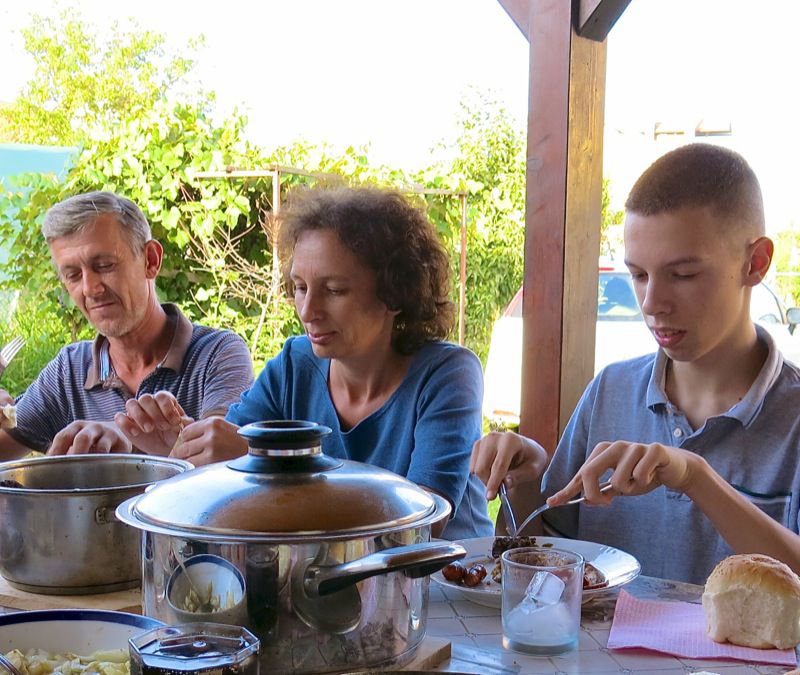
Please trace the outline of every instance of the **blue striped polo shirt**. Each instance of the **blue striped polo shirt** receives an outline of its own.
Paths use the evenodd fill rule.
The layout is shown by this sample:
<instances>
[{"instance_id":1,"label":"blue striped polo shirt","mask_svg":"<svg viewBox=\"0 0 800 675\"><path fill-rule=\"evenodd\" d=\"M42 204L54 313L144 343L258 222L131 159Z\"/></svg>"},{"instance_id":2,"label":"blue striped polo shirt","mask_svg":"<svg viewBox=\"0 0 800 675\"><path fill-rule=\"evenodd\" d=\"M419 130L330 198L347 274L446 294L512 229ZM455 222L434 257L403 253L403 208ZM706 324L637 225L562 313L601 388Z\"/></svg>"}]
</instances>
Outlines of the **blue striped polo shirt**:
<instances>
[{"instance_id":1,"label":"blue striped polo shirt","mask_svg":"<svg viewBox=\"0 0 800 675\"><path fill-rule=\"evenodd\" d=\"M664 386L668 357L662 352L607 366L588 386L568 424L543 481L542 492L549 497L571 480L598 442L622 440L679 447L701 455L721 477L768 515L797 534L800 529L800 369L783 358L768 332L757 326L759 340L768 347L768 356L758 376L743 399L725 413L709 418L703 426L694 431L683 413L667 399ZM602 543L627 551L638 558L646 575L703 584L717 562L733 552L701 510L684 494L662 486L645 495L615 498L609 507L571 506L548 511L545 523L557 533L574 538Z\"/></svg>"},{"instance_id":2,"label":"blue striped polo shirt","mask_svg":"<svg viewBox=\"0 0 800 675\"><path fill-rule=\"evenodd\" d=\"M112 421L116 413L125 411L125 403L130 398L165 391L171 392L189 416L195 419L225 414L227 410L253 382L253 368L248 348L242 339L232 331L215 329L191 323L174 304L166 304L162 307L175 327L173 339L166 356L142 382L137 392L130 392L115 373L108 352L109 342L100 334L94 341L81 341L64 347L17 400L17 428L8 432L19 442L35 450L45 451L56 434L75 420Z\"/></svg>"}]
</instances>

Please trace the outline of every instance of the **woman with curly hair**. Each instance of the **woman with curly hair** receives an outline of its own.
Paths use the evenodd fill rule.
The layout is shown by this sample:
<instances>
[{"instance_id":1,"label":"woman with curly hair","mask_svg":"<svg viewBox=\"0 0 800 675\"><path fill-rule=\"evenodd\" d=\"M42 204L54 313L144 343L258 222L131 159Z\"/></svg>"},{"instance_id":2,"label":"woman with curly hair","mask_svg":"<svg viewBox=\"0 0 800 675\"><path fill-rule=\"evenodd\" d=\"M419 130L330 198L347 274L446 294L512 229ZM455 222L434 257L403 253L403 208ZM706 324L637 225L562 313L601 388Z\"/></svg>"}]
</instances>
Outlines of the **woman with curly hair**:
<instances>
[{"instance_id":1,"label":"woman with curly hair","mask_svg":"<svg viewBox=\"0 0 800 675\"><path fill-rule=\"evenodd\" d=\"M269 361L253 386L225 417L186 426L182 445L172 453L200 465L246 452L246 444L234 428L251 422L274 419L308 419L331 427L335 432L322 441L327 455L355 460L386 468L449 500L454 510L443 536L453 539L493 534L482 486L468 470L471 447L481 434L482 375L480 362L471 351L443 340L453 327L454 307L448 296L449 259L430 221L399 193L373 188L309 189L293 194L281 217L279 243L287 288L292 295L306 335L288 338L280 354Z\"/></svg>"}]
</instances>

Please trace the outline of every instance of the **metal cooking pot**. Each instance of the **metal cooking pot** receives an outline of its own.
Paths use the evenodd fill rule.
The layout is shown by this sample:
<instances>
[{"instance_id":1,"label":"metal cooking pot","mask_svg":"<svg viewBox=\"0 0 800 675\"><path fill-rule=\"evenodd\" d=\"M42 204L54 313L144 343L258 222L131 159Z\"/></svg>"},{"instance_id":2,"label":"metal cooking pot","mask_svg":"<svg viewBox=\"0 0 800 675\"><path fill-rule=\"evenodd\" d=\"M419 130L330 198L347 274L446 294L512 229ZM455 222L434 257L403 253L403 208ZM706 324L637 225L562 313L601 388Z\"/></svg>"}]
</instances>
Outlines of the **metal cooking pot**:
<instances>
[{"instance_id":1,"label":"metal cooking pot","mask_svg":"<svg viewBox=\"0 0 800 675\"><path fill-rule=\"evenodd\" d=\"M370 465L328 457L321 453L320 441L331 429L307 421L251 423L238 431L250 442L249 454L229 462L210 465L167 480L141 496L127 500L117 509L118 518L142 531L143 597L144 614L173 624L185 620L185 611L176 612L175 607L198 607L206 621L235 614L261 640L261 666L269 673L323 673L402 663L411 657L425 634L428 599L428 575L465 555L464 547L448 542L430 542L431 526L447 517L451 509L447 500L427 492L401 476ZM191 578L196 594L205 595L199 603L175 596L176 579ZM229 569L207 564L218 556L235 566L246 582L242 598Z\"/></svg>"},{"instance_id":2,"label":"metal cooking pot","mask_svg":"<svg viewBox=\"0 0 800 675\"><path fill-rule=\"evenodd\" d=\"M26 459L0 463L0 573L13 587L30 592L50 594L86 594L113 591L138 586L141 576L138 535L115 518L115 510L122 501L143 492L149 485L192 468L190 463L179 460L137 455L75 455Z\"/></svg>"}]
</instances>

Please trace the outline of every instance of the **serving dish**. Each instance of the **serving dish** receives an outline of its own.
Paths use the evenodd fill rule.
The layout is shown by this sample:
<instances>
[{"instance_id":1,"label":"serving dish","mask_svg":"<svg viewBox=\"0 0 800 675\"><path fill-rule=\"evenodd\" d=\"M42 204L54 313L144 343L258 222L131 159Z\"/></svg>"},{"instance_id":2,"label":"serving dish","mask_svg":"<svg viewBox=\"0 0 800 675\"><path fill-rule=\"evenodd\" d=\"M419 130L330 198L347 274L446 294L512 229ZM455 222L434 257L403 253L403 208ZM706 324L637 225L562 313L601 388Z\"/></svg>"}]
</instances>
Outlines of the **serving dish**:
<instances>
[{"instance_id":1,"label":"serving dish","mask_svg":"<svg viewBox=\"0 0 800 675\"><path fill-rule=\"evenodd\" d=\"M149 617L122 612L99 610L61 609L57 610L41 610L17 612L0 615L0 651L6 653L13 649L24 651L36 648L55 653L71 652L84 656L100 651L128 649L128 639L145 631L164 625L161 621Z\"/></svg>"},{"instance_id":2,"label":"serving dish","mask_svg":"<svg viewBox=\"0 0 800 675\"><path fill-rule=\"evenodd\" d=\"M193 468L189 462L169 458L129 454L88 454L84 455L45 456L0 463L0 512L3 516L0 531L0 573L15 589L35 593L57 595L83 595L118 591L138 586L141 578L138 533L117 520L113 512L122 501L142 493L151 485Z\"/></svg>"},{"instance_id":3,"label":"serving dish","mask_svg":"<svg viewBox=\"0 0 800 675\"><path fill-rule=\"evenodd\" d=\"M577 553L603 573L607 583L601 587L583 589L583 602L587 602L631 581L639 575L641 569L640 564L634 556L615 548L593 542L554 537L536 536L536 545L555 547ZM467 554L462 563L466 568L479 563L485 566L488 573L484 581L473 588L445 579L440 570L430 577L442 587L459 592L466 599L481 605L497 608L501 607L502 593L501 585L492 579L491 572L498 560L492 558L491 551L495 536L462 540L455 542L466 548Z\"/></svg>"}]
</instances>

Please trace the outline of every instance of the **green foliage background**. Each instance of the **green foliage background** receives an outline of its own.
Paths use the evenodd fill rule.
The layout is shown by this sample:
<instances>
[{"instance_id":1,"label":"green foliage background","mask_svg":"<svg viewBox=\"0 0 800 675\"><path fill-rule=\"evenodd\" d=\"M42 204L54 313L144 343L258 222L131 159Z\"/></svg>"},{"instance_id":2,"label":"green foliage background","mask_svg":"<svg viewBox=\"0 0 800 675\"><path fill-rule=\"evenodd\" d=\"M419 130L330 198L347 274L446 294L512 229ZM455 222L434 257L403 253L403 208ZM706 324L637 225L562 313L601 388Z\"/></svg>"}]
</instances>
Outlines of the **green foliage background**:
<instances>
[{"instance_id":1,"label":"green foliage background","mask_svg":"<svg viewBox=\"0 0 800 675\"><path fill-rule=\"evenodd\" d=\"M775 287L788 307L800 307L800 227L794 223L790 228L779 233L775 238L775 254L773 262L773 266L777 271Z\"/></svg>"},{"instance_id":2,"label":"green foliage background","mask_svg":"<svg viewBox=\"0 0 800 675\"><path fill-rule=\"evenodd\" d=\"M286 336L302 332L292 306L279 292L272 259L272 178L200 180L198 172L264 168L275 165L299 167L314 177L285 174L280 187L282 198L296 185L312 182L374 183L405 189L453 190L467 193L466 344L485 360L493 323L522 281L524 226L525 133L497 101L475 91L464 96L453 139L441 143L448 160L409 174L371 163L365 150L351 147L341 153L300 141L268 152L247 142L247 119L236 112L222 121L214 116L214 95L193 85L193 45L187 45L183 54L167 54L164 36L129 25L101 35L72 9L55 18L35 17L23 38L36 64L35 74L16 101L0 110L0 142L50 143L77 147L76 157L64 181L44 175L23 175L0 192L0 245L11 252L0 288L18 295L16 313L0 327L0 343L16 333L28 337L28 344L4 375L3 387L19 394L61 346L94 333L61 289L39 229L47 209L62 198L98 188L118 192L138 203L150 220L154 236L165 246L164 267L157 284L161 299L177 303L195 321L235 330L250 344L256 369L279 350ZM461 211L458 196L417 196L452 255L453 299L457 301Z\"/></svg>"},{"instance_id":3,"label":"green foliage background","mask_svg":"<svg viewBox=\"0 0 800 675\"><path fill-rule=\"evenodd\" d=\"M342 153L300 142L267 153L246 141L246 118L236 113L221 122L213 118L213 95L191 87L191 46L184 55L165 54L164 36L130 26L102 37L70 9L57 18L36 17L24 35L26 47L36 62L36 74L15 102L0 111L0 140L77 146L79 150L65 181L35 174L21 177L0 195L0 244L11 252L2 287L19 293L17 312L0 330L0 341L15 333L27 336L30 342L6 373L4 384L14 394L22 390L63 344L92 335L91 329L63 292L50 263L47 248L39 231L46 209L61 199L87 190L104 189L122 193L140 205L149 218L154 235L165 247L164 268L157 284L161 299L178 303L193 319L237 331L250 343L257 369L279 349L285 337L301 330L291 305L278 294L272 268L272 178L200 180L197 172L278 165L299 167L327 181L468 191L466 344L484 359L493 321L521 283L524 200L524 135L497 103L475 94L464 101L456 140L449 144L450 163L429 167L411 175L371 164L364 149L349 148ZM453 299L457 300L460 239L460 202L456 196L419 196L453 256ZM318 178L284 174L280 194Z\"/></svg>"}]
</instances>

